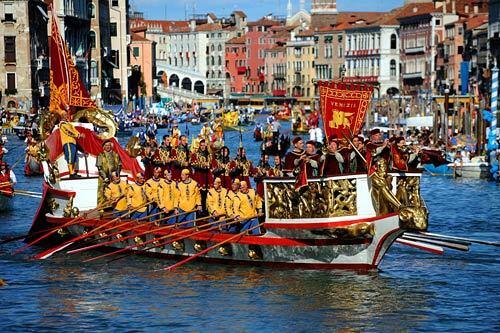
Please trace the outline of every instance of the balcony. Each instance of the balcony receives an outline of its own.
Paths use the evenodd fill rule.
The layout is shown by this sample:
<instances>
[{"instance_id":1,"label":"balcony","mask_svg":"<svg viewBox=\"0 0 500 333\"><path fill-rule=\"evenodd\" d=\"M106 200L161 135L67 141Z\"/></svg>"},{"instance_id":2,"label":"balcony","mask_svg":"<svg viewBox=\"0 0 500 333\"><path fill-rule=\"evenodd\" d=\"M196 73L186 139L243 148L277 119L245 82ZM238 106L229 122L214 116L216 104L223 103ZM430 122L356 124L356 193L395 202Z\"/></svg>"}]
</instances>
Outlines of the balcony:
<instances>
[{"instance_id":1,"label":"balcony","mask_svg":"<svg viewBox=\"0 0 500 333\"><path fill-rule=\"evenodd\" d=\"M425 47L423 46L416 46L418 47L413 47L405 48L405 54L409 55L412 54L425 53Z\"/></svg>"},{"instance_id":2,"label":"balcony","mask_svg":"<svg viewBox=\"0 0 500 333\"><path fill-rule=\"evenodd\" d=\"M286 74L282 73L274 73L273 75L274 79L281 80L287 79L286 78Z\"/></svg>"},{"instance_id":3,"label":"balcony","mask_svg":"<svg viewBox=\"0 0 500 333\"><path fill-rule=\"evenodd\" d=\"M248 68L244 66L241 66L237 67L237 74L240 75L246 74L247 69Z\"/></svg>"},{"instance_id":4,"label":"balcony","mask_svg":"<svg viewBox=\"0 0 500 333\"><path fill-rule=\"evenodd\" d=\"M403 73L402 75L403 79L407 80L414 79L423 79L424 76L422 72L415 72L413 73Z\"/></svg>"},{"instance_id":5,"label":"balcony","mask_svg":"<svg viewBox=\"0 0 500 333\"><path fill-rule=\"evenodd\" d=\"M273 90L273 93L272 91L273 96L278 97L282 97L286 96L286 90Z\"/></svg>"}]
</instances>

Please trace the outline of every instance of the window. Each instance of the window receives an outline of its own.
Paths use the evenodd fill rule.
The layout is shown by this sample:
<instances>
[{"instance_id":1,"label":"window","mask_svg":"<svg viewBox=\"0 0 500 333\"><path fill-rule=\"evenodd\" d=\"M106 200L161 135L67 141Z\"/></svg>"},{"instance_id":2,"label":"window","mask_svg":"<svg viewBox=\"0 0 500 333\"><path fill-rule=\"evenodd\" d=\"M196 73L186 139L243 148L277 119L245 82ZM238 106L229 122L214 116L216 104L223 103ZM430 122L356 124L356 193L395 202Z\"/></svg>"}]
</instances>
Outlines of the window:
<instances>
[{"instance_id":1,"label":"window","mask_svg":"<svg viewBox=\"0 0 500 333\"><path fill-rule=\"evenodd\" d=\"M391 78L395 78L396 76L396 62L394 59L390 61L390 74Z\"/></svg>"},{"instance_id":2,"label":"window","mask_svg":"<svg viewBox=\"0 0 500 333\"><path fill-rule=\"evenodd\" d=\"M438 26L442 25L441 24L441 21L438 19L435 20L435 25Z\"/></svg>"},{"instance_id":3,"label":"window","mask_svg":"<svg viewBox=\"0 0 500 333\"><path fill-rule=\"evenodd\" d=\"M5 52L5 62L16 62L16 52L15 41L15 37L11 36L5 36L4 38Z\"/></svg>"},{"instance_id":4,"label":"window","mask_svg":"<svg viewBox=\"0 0 500 333\"><path fill-rule=\"evenodd\" d=\"M119 6L119 0L112 0L112 6L115 7Z\"/></svg>"},{"instance_id":5,"label":"window","mask_svg":"<svg viewBox=\"0 0 500 333\"><path fill-rule=\"evenodd\" d=\"M139 57L140 55L140 48L138 47L133 47L133 56L135 57ZM177 66L177 59L176 57L175 65Z\"/></svg>"},{"instance_id":6,"label":"window","mask_svg":"<svg viewBox=\"0 0 500 333\"><path fill-rule=\"evenodd\" d=\"M9 3L5 3L4 6L4 22L15 22L13 11L13 4Z\"/></svg>"},{"instance_id":7,"label":"window","mask_svg":"<svg viewBox=\"0 0 500 333\"><path fill-rule=\"evenodd\" d=\"M396 50L397 48L397 39L396 34L392 34L391 37L391 50Z\"/></svg>"},{"instance_id":8,"label":"window","mask_svg":"<svg viewBox=\"0 0 500 333\"><path fill-rule=\"evenodd\" d=\"M119 51L117 50L112 50L111 53L111 61L115 64L118 69L120 65L119 62Z\"/></svg>"},{"instance_id":9,"label":"window","mask_svg":"<svg viewBox=\"0 0 500 333\"><path fill-rule=\"evenodd\" d=\"M16 88L16 74L14 73L7 73L7 86L6 88L11 91L15 90Z\"/></svg>"},{"instance_id":10,"label":"window","mask_svg":"<svg viewBox=\"0 0 500 333\"><path fill-rule=\"evenodd\" d=\"M91 79L97 79L98 77L98 66L96 61L92 60L91 63Z\"/></svg>"},{"instance_id":11,"label":"window","mask_svg":"<svg viewBox=\"0 0 500 333\"><path fill-rule=\"evenodd\" d=\"M96 33L94 31L90 31L89 34L90 41L91 47L91 48L95 48L96 46Z\"/></svg>"},{"instance_id":12,"label":"window","mask_svg":"<svg viewBox=\"0 0 500 333\"><path fill-rule=\"evenodd\" d=\"M91 18L95 18L95 5L92 3L89 4L90 16Z\"/></svg>"},{"instance_id":13,"label":"window","mask_svg":"<svg viewBox=\"0 0 500 333\"><path fill-rule=\"evenodd\" d=\"M111 22L110 25L110 36L112 37L116 37L117 35L117 23L115 22Z\"/></svg>"}]
</instances>

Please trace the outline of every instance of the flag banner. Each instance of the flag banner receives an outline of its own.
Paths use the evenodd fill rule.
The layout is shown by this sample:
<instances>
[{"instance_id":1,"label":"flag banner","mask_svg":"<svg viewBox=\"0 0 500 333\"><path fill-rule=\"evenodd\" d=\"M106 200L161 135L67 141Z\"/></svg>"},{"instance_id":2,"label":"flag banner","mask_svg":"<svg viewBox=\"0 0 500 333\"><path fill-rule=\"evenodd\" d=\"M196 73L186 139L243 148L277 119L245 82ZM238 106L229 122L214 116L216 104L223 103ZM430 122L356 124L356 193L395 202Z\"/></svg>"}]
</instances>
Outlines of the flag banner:
<instances>
[{"instance_id":1,"label":"flag banner","mask_svg":"<svg viewBox=\"0 0 500 333\"><path fill-rule=\"evenodd\" d=\"M79 74L74 64L65 42L62 37L57 22L57 18L52 8L51 36L50 39L50 58L51 62L50 67L50 111L60 115L69 110L70 113L76 111L76 108L95 108L96 106L82 82Z\"/></svg>"},{"instance_id":2,"label":"flag banner","mask_svg":"<svg viewBox=\"0 0 500 333\"><path fill-rule=\"evenodd\" d=\"M345 136L357 135L362 127L365 120L366 110L368 109L373 93L373 86L354 84L347 84L342 82L326 81L319 81L318 83L320 98L320 109L323 120L324 129L328 139L331 136L341 139Z\"/></svg>"}]
</instances>

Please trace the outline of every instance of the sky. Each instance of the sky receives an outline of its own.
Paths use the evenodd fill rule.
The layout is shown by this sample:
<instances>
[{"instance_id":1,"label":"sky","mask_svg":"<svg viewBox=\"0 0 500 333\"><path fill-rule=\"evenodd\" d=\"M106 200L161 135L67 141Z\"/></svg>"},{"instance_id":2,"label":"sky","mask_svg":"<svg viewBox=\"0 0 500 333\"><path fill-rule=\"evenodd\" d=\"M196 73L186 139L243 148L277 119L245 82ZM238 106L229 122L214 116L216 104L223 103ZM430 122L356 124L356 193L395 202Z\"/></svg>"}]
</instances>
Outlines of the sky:
<instances>
[{"instance_id":1,"label":"sky","mask_svg":"<svg viewBox=\"0 0 500 333\"><path fill-rule=\"evenodd\" d=\"M189 16L193 13L193 8L196 13L202 14L212 12L219 16L228 16L233 10L242 10L248 15L250 20L254 20L271 13L275 15L286 15L286 7L289 0L130 0L133 10L144 12L145 18L150 19L184 20L187 7ZM337 7L339 11L388 11L403 4L404 0L337 0ZM300 0L292 0L294 12L298 10ZM306 8L310 9L310 0L306 0Z\"/></svg>"}]
</instances>

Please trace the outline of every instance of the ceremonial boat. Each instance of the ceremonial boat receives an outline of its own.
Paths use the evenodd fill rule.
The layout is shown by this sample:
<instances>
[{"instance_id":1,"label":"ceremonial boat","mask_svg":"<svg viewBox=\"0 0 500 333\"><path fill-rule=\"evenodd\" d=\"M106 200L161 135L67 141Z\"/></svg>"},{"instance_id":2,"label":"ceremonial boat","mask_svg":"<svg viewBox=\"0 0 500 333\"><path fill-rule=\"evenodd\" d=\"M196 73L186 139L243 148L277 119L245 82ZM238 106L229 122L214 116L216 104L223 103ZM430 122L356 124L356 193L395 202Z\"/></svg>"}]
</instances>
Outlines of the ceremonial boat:
<instances>
[{"instance_id":1,"label":"ceremonial boat","mask_svg":"<svg viewBox=\"0 0 500 333\"><path fill-rule=\"evenodd\" d=\"M367 270L376 269L393 242L407 230L426 230L428 213L420 194L420 173L387 173L387 162L383 159L378 160L370 174L357 174L307 179L303 177L264 180L264 214L260 217L261 235L252 235L246 231L235 234L226 232L221 224L240 223L228 220L199 224L192 228L183 229L177 224L164 226L142 221L127 220L126 215L121 220L104 217L97 204L98 176L95 159L102 150L103 139L110 139L122 162L122 176L129 180L144 168L137 160L129 156L113 137L114 132L111 124L89 112L84 115L91 123L78 123L79 110L73 116L73 126L80 134L75 142L83 151L77 153L75 162L70 169L63 154L60 130L56 125L45 141L48 151L43 162L44 177L42 198L26 241L40 240L51 248L35 256L42 260L82 240L89 241L93 248L103 248L158 257L196 259L210 262L259 266L317 269L344 269ZM324 122L333 128L358 131L361 124L373 89L362 86L346 86L320 83ZM72 70L73 75L51 75L51 87L58 93L78 93L80 97L51 95L51 111L60 109L59 101L70 101L70 107L78 110L82 102L89 103L94 113L99 111L88 100L88 94L79 80L71 60L59 35L56 20L52 20L51 71ZM349 100L348 108L355 109L361 113L347 113L327 109L324 105L340 104ZM53 63L60 64L63 56L67 64L66 68L54 68ZM329 95L342 100L335 103L324 101ZM109 127L105 133L98 134L96 128ZM60 88L67 85L78 89L65 90ZM79 176L69 175L74 170Z\"/></svg>"}]
</instances>

